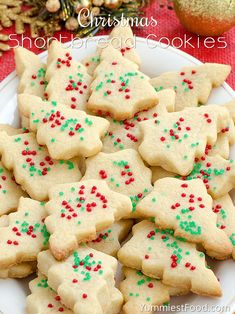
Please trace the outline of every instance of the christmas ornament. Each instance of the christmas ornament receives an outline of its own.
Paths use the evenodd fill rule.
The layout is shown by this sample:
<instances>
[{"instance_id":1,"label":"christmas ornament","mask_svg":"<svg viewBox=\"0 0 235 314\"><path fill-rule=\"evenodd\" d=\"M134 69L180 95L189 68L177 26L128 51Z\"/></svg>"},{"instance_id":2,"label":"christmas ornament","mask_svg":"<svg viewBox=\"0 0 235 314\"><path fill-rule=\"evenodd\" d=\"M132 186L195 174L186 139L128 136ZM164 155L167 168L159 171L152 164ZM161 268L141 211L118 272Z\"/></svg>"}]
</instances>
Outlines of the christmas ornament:
<instances>
[{"instance_id":1,"label":"christmas ornament","mask_svg":"<svg viewBox=\"0 0 235 314\"><path fill-rule=\"evenodd\" d=\"M190 0L192 1L184 0L174 0L174 7L177 15L184 26L188 30L199 35L208 36L218 36L222 34L227 31L235 25L235 1L225 0Z\"/></svg>"},{"instance_id":2,"label":"christmas ornament","mask_svg":"<svg viewBox=\"0 0 235 314\"><path fill-rule=\"evenodd\" d=\"M60 8L60 1L58 0L47 0L46 5L46 9L51 13L53 13L57 12Z\"/></svg>"},{"instance_id":3,"label":"christmas ornament","mask_svg":"<svg viewBox=\"0 0 235 314\"><path fill-rule=\"evenodd\" d=\"M115 19L128 18L128 17L137 18L142 14L141 8L149 2L149 0L139 0L135 1L127 0L0 0L0 30L10 27L14 24L16 34L21 34L25 33L26 27L29 27L31 37L36 38L43 35L46 36L53 36L55 32L61 30L63 26L68 30L74 32L77 37L93 36L101 29L103 28L102 23L94 23L94 27L89 24L91 23L86 23L91 17L96 20L100 18L104 21L109 19L111 22ZM80 27L78 21L78 15L83 8L90 10L90 17L85 14L81 14L80 20L85 24L87 24L87 27ZM0 54L9 48L6 43L0 43ZM3 39L0 39L0 41L6 41L7 37L1 35Z\"/></svg>"},{"instance_id":4,"label":"christmas ornament","mask_svg":"<svg viewBox=\"0 0 235 314\"><path fill-rule=\"evenodd\" d=\"M72 31L76 30L78 27L79 26L78 21L75 17L71 17L66 21L65 25L66 29Z\"/></svg>"}]
</instances>

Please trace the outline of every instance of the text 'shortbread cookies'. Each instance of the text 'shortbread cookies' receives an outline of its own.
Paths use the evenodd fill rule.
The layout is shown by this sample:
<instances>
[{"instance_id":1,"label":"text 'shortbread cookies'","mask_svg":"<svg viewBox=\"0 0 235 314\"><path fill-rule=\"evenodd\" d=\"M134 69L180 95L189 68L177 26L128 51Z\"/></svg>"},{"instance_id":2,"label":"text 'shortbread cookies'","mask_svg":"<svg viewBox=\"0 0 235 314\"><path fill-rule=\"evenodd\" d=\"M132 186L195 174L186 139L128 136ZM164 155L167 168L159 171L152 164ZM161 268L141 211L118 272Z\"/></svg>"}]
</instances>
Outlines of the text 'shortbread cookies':
<instances>
[{"instance_id":1,"label":"text 'shortbread cookies'","mask_svg":"<svg viewBox=\"0 0 235 314\"><path fill-rule=\"evenodd\" d=\"M133 118L122 121L118 121L114 119L109 118L110 126L108 131L103 139L103 147L102 151L108 153L112 153L120 150L132 148L137 150L141 142L142 136L141 131L139 125L140 122L155 118L157 117L159 113L163 113L170 112L174 111L175 96L175 92L169 89L157 93L158 99L158 104L150 109L136 113Z\"/></svg>"},{"instance_id":2,"label":"text 'shortbread cookies'","mask_svg":"<svg viewBox=\"0 0 235 314\"><path fill-rule=\"evenodd\" d=\"M28 198L20 198L19 204L17 212L8 215L8 225L0 228L0 246L1 250L0 261L0 269L5 269L22 262L35 261L39 252L48 247L49 234L44 223L44 220L46 216L46 211L43 203L38 202Z\"/></svg>"},{"instance_id":3,"label":"text 'shortbread cookies'","mask_svg":"<svg viewBox=\"0 0 235 314\"><path fill-rule=\"evenodd\" d=\"M212 63L207 63L202 65L194 67L184 67L181 71L177 72L168 72L164 73L157 77L152 79L151 83L157 91L167 88L172 88L176 93L176 111L180 111L187 107L194 107L207 102L213 87L219 87L226 79L231 71L231 67L229 65Z\"/></svg>"},{"instance_id":4,"label":"text 'shortbread cookies'","mask_svg":"<svg viewBox=\"0 0 235 314\"><path fill-rule=\"evenodd\" d=\"M93 112L102 114L102 113L110 115L115 119L122 120L131 118L139 111L153 107L158 102L157 93L149 82L149 78L138 70L138 66L134 63L121 56L121 53L110 46L104 48L101 54L101 62L95 70L94 76L94 80L91 85L91 95L88 101L87 108Z\"/></svg>"},{"instance_id":5,"label":"text 'shortbread cookies'","mask_svg":"<svg viewBox=\"0 0 235 314\"><path fill-rule=\"evenodd\" d=\"M99 180L88 180L76 183L57 185L51 188L49 192L50 201L45 205L49 215L46 219L45 223L51 236L49 241L51 250L54 256L59 260L63 259L69 255L73 250L77 248L78 243L89 241L96 238L96 233L103 230L122 218L131 213L131 202L128 197L110 190L106 182Z\"/></svg>"},{"instance_id":6,"label":"text 'shortbread cookies'","mask_svg":"<svg viewBox=\"0 0 235 314\"><path fill-rule=\"evenodd\" d=\"M46 102L37 97L36 97L23 94L19 96L19 104L21 112L30 119L30 130L31 130L37 133L37 142L41 145L46 145L48 149L50 156L55 159L70 159L77 156L89 157L98 153L102 147L101 137L105 134L109 126L109 122L103 118L87 115L84 111L71 109L54 101L50 102Z\"/></svg>"},{"instance_id":7,"label":"text 'shortbread cookies'","mask_svg":"<svg viewBox=\"0 0 235 314\"><path fill-rule=\"evenodd\" d=\"M168 113L160 115L155 119L153 119L140 123L140 126L143 133L143 141L139 147L139 151L144 160L151 166L160 166L169 171L175 172L181 175L187 175L192 171L195 158L203 155L207 144L212 145L216 143L218 133L224 128L229 127L230 117L228 110L221 106L212 105L204 107L186 109L181 112Z\"/></svg>"},{"instance_id":8,"label":"text 'shortbread cookies'","mask_svg":"<svg viewBox=\"0 0 235 314\"><path fill-rule=\"evenodd\" d=\"M39 145L36 140L35 134L33 133L22 134L13 136L9 136L4 132L0 132L0 152L2 155L2 163L7 169L12 170L17 183L21 185L26 192L33 198L40 201L48 198L48 192L49 188L59 183L73 182L79 180L81 176L80 172L78 168L78 163L77 159L73 159L65 161L63 160L54 160L50 157L46 148Z\"/></svg>"},{"instance_id":9,"label":"text 'shortbread cookies'","mask_svg":"<svg viewBox=\"0 0 235 314\"><path fill-rule=\"evenodd\" d=\"M131 149L127 149L119 152L108 154L102 153L102 152L93 157L86 159L86 171L84 176L82 180L93 179L100 179L106 181L110 188L115 191L129 196L132 202L132 213L129 217L134 217L136 209L136 204L146 195L152 190L151 179L151 171L145 165L139 155L135 150Z\"/></svg>"},{"instance_id":10,"label":"text 'shortbread cookies'","mask_svg":"<svg viewBox=\"0 0 235 314\"><path fill-rule=\"evenodd\" d=\"M230 257L232 250L232 246L225 233L225 232L217 227L217 218L212 209L213 203L211 196L207 192L206 188L200 179L196 179L185 182L185 181L174 178L164 178L155 182L153 191L142 200L141 200L137 206L137 214L143 217L148 218L154 217L157 226L161 228L168 228L174 230L174 235L177 236L183 237L190 242L200 243L205 248L208 255L218 259L224 259Z\"/></svg>"},{"instance_id":11,"label":"text 'shortbread cookies'","mask_svg":"<svg viewBox=\"0 0 235 314\"><path fill-rule=\"evenodd\" d=\"M140 270L146 275L155 278L162 279L162 282L167 285L190 290L197 294L209 296L221 296L221 291L220 284L212 271L206 267L205 258L204 253L197 251L195 244L187 242L180 238L174 238L172 230L159 230L154 223L147 221L142 221L133 227L133 237L118 251L118 258L121 263L128 267Z\"/></svg>"},{"instance_id":12,"label":"text 'shortbread cookies'","mask_svg":"<svg viewBox=\"0 0 235 314\"><path fill-rule=\"evenodd\" d=\"M46 77L48 83L45 96L47 100L53 101L57 101L64 104L73 109L84 110L86 109L86 103L88 99L89 95L89 86L91 82L91 78L88 74L85 67L80 63L75 60L71 53L69 49L65 49L59 42L55 40L50 46L48 51L48 55Z\"/></svg>"},{"instance_id":13,"label":"text 'shortbread cookies'","mask_svg":"<svg viewBox=\"0 0 235 314\"><path fill-rule=\"evenodd\" d=\"M61 302L69 308L73 310L74 314L116 314L120 312L123 300L121 293L114 285L115 283L114 278L117 268L117 260L113 257L92 249L85 246L80 246L73 254L65 260L61 262L56 261L49 251L41 252L38 256L38 267L40 272L48 278L48 285L61 297Z\"/></svg>"}]
</instances>

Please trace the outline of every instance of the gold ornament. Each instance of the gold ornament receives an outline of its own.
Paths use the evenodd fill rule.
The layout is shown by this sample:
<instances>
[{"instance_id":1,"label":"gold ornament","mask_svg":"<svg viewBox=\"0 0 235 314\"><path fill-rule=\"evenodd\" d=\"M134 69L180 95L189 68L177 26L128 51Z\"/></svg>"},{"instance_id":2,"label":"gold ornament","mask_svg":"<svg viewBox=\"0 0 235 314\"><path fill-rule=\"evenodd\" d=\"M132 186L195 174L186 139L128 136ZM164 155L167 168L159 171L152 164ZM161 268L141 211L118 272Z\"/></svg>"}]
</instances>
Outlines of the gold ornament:
<instances>
[{"instance_id":1,"label":"gold ornament","mask_svg":"<svg viewBox=\"0 0 235 314\"><path fill-rule=\"evenodd\" d=\"M66 29L70 31L74 31L74 30L78 29L79 23L78 25L78 21L75 17L71 17L66 21L65 25Z\"/></svg>"},{"instance_id":2,"label":"gold ornament","mask_svg":"<svg viewBox=\"0 0 235 314\"><path fill-rule=\"evenodd\" d=\"M122 3L122 0L104 0L104 6L109 9L115 9L119 7Z\"/></svg>"},{"instance_id":3,"label":"gold ornament","mask_svg":"<svg viewBox=\"0 0 235 314\"><path fill-rule=\"evenodd\" d=\"M92 3L94 6L99 7L103 5L104 4L104 0L93 0Z\"/></svg>"},{"instance_id":4,"label":"gold ornament","mask_svg":"<svg viewBox=\"0 0 235 314\"><path fill-rule=\"evenodd\" d=\"M47 8L48 12L53 13L57 12L60 8L60 1L58 0L47 0L46 5L46 10Z\"/></svg>"},{"instance_id":5,"label":"gold ornament","mask_svg":"<svg viewBox=\"0 0 235 314\"><path fill-rule=\"evenodd\" d=\"M91 1L87 0L81 0L76 4L75 9L76 13L79 13L82 9L87 8L85 9L90 9L91 7Z\"/></svg>"}]
</instances>

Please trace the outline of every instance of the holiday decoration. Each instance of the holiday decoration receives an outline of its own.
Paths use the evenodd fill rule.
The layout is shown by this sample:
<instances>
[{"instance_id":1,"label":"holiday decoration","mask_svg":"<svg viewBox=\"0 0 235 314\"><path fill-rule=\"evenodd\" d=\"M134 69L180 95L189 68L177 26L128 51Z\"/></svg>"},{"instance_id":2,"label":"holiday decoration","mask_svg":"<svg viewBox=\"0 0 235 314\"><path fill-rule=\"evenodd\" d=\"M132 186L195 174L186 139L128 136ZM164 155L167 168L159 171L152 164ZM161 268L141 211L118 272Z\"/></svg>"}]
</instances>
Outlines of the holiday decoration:
<instances>
[{"instance_id":1,"label":"holiday decoration","mask_svg":"<svg viewBox=\"0 0 235 314\"><path fill-rule=\"evenodd\" d=\"M63 26L69 31L74 32L77 37L93 36L106 25L109 19L109 26L115 20L119 20L124 17L126 18L130 17L135 18L141 15L141 8L149 2L148 0L140 0L136 1L126 0L0 0L0 30L10 27L15 24L15 34L21 34L25 33L25 27L27 24L30 29L30 34L32 38L36 38L42 35L49 36L53 36L55 32L61 30ZM0 57L2 52L9 49L8 45L0 43ZM0 41L6 41L8 38L0 34ZM80 27L78 19L78 15L81 23L87 25L86 27ZM93 18L94 23L88 23Z\"/></svg>"},{"instance_id":2,"label":"holiday decoration","mask_svg":"<svg viewBox=\"0 0 235 314\"><path fill-rule=\"evenodd\" d=\"M223 0L194 0L190 1L186 0L175 0L174 3L175 11L181 22L188 30L199 35L208 36L218 36L222 34L227 31L235 25L235 1Z\"/></svg>"}]
</instances>

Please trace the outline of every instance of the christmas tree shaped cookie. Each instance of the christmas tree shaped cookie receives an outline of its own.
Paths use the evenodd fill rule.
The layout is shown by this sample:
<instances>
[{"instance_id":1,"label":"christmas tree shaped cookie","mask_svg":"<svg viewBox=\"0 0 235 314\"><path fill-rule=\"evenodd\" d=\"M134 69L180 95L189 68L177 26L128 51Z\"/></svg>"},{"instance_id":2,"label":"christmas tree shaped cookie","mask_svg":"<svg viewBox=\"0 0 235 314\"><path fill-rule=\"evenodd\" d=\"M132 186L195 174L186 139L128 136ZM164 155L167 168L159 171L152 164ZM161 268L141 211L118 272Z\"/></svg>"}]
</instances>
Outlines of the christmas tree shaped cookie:
<instances>
[{"instance_id":1,"label":"christmas tree shaped cookie","mask_svg":"<svg viewBox=\"0 0 235 314\"><path fill-rule=\"evenodd\" d=\"M27 277L36 271L36 262L23 262L21 263L20 263L5 269L0 269L0 278L4 279L11 278L25 278Z\"/></svg>"},{"instance_id":2,"label":"christmas tree shaped cookie","mask_svg":"<svg viewBox=\"0 0 235 314\"><path fill-rule=\"evenodd\" d=\"M38 267L40 272L48 278L48 285L60 296L62 304L73 310L74 314L94 314L94 308L96 312L102 314L117 314L121 309L123 299L121 293L115 287L114 277L117 269L117 260L110 256L92 249L85 246L80 246L73 254L65 260L61 262L56 261L53 257L50 251L41 252L38 256Z\"/></svg>"},{"instance_id":3,"label":"christmas tree shaped cookie","mask_svg":"<svg viewBox=\"0 0 235 314\"><path fill-rule=\"evenodd\" d=\"M154 311L147 311L147 308L158 306L162 305L170 300L169 289L166 285L162 284L161 281L146 276L140 271L129 268L124 267L123 271L126 278L120 285L120 289L123 295L126 302L124 305L123 310L125 314L138 314L150 312L148 313L152 314Z\"/></svg>"},{"instance_id":4,"label":"christmas tree shaped cookie","mask_svg":"<svg viewBox=\"0 0 235 314\"><path fill-rule=\"evenodd\" d=\"M109 36L109 40L113 48L117 49L121 52L122 56L135 63L138 65L142 64L141 63L140 57L136 51L135 46L135 39L132 30L132 28L130 27L128 19L123 19L114 27Z\"/></svg>"},{"instance_id":5,"label":"christmas tree shaped cookie","mask_svg":"<svg viewBox=\"0 0 235 314\"><path fill-rule=\"evenodd\" d=\"M223 105L228 109L228 110L230 113L231 117L235 123L235 101L233 101L235 100L231 101Z\"/></svg>"},{"instance_id":6,"label":"christmas tree shaped cookie","mask_svg":"<svg viewBox=\"0 0 235 314\"><path fill-rule=\"evenodd\" d=\"M29 286L31 293L26 300L26 309L28 314L54 314L58 313L69 314L73 314L73 312L67 308L60 302L61 300L60 296L55 293L48 285L47 278L40 273L38 273L38 277L29 282Z\"/></svg>"},{"instance_id":7,"label":"christmas tree shaped cookie","mask_svg":"<svg viewBox=\"0 0 235 314\"><path fill-rule=\"evenodd\" d=\"M206 154L199 158L196 158L192 172L187 176L180 176L175 173L167 171L160 167L151 167L152 173L152 183L159 179L167 177L172 177L188 181L189 180L200 178L203 182L206 188L208 193L215 199L223 196L232 190L235 185L235 167L233 159L227 160L219 156L209 156Z\"/></svg>"},{"instance_id":8,"label":"christmas tree shaped cookie","mask_svg":"<svg viewBox=\"0 0 235 314\"><path fill-rule=\"evenodd\" d=\"M139 155L136 151L131 149L127 149L122 151L110 154L100 153L93 157L86 159L86 171L83 180L92 179L98 179L105 180L111 189L122 194L129 196L132 202L132 214L127 216L130 218L135 218L136 205L139 201L141 199L152 190L151 179L151 172L145 165Z\"/></svg>"},{"instance_id":9,"label":"christmas tree shaped cookie","mask_svg":"<svg viewBox=\"0 0 235 314\"><path fill-rule=\"evenodd\" d=\"M154 185L154 190L142 200L141 200L137 206L137 213L142 217L154 217L158 227L163 228L174 229L174 235L186 238L190 242L200 243L205 249L210 256L219 259L224 259L229 257L232 251L232 247L224 231L219 229L216 224L217 218L212 211L212 199L207 193L207 191L203 183L200 179L191 180L186 182L175 178L164 178L157 181Z\"/></svg>"},{"instance_id":10,"label":"christmas tree shaped cookie","mask_svg":"<svg viewBox=\"0 0 235 314\"><path fill-rule=\"evenodd\" d=\"M90 76L93 76L95 70L98 65L99 65L100 61L100 49L96 49L98 50L96 51L91 54L90 54L83 59L82 59L81 63L86 67L87 71Z\"/></svg>"},{"instance_id":11,"label":"christmas tree shaped cookie","mask_svg":"<svg viewBox=\"0 0 235 314\"><path fill-rule=\"evenodd\" d=\"M206 267L205 257L204 253L197 251L195 244L186 242L181 238L174 238L172 230L161 230L157 229L154 223L147 221L142 221L133 227L133 237L118 251L118 258L121 263L128 267L140 270L146 275L155 278L162 279L163 284L179 288L187 289L197 294L209 296L221 296L221 290L220 285L216 277L211 270Z\"/></svg>"},{"instance_id":12,"label":"christmas tree shaped cookie","mask_svg":"<svg viewBox=\"0 0 235 314\"><path fill-rule=\"evenodd\" d=\"M50 156L55 159L70 159L77 156L88 157L94 155L100 151L102 147L101 137L105 134L109 126L109 122L103 118L87 115L84 111L78 110L75 111L63 105L57 104L55 101L49 102L42 101L41 98L33 96L29 96L25 94L21 94L18 99L21 113L30 119L30 129L35 132L37 132L37 142L41 145L46 145L48 149Z\"/></svg>"},{"instance_id":13,"label":"christmas tree shaped cookie","mask_svg":"<svg viewBox=\"0 0 235 314\"><path fill-rule=\"evenodd\" d=\"M224 127L221 129L216 142L208 151L209 156L210 155L219 155L227 160L229 157L230 146L234 144L235 142L235 131L234 120L232 110L233 105L235 108L235 102L230 102L232 103L228 103L221 105L224 107L229 111L230 115L230 121L227 127Z\"/></svg>"},{"instance_id":14,"label":"christmas tree shaped cookie","mask_svg":"<svg viewBox=\"0 0 235 314\"><path fill-rule=\"evenodd\" d=\"M22 128L15 128L8 124L0 124L0 132L3 131L4 131L9 135L15 135L25 133L29 132L28 131Z\"/></svg>"},{"instance_id":15,"label":"christmas tree shaped cookie","mask_svg":"<svg viewBox=\"0 0 235 314\"><path fill-rule=\"evenodd\" d=\"M121 120L131 118L139 111L151 108L156 104L158 100L156 92L149 82L149 78L142 73L138 71L138 66L132 62L123 57L122 54L111 46L103 49L101 55L101 63L96 69L94 74L95 78L91 85L91 95L88 101L87 108L95 113L109 113L114 119Z\"/></svg>"},{"instance_id":16,"label":"christmas tree shaped cookie","mask_svg":"<svg viewBox=\"0 0 235 314\"><path fill-rule=\"evenodd\" d=\"M212 63L206 63L199 66L190 67L186 67L178 72L168 72L164 73L157 77L152 79L151 83L157 91L167 88L172 88L176 93L176 111L180 111L187 107L194 107L207 102L213 87L219 87L226 80L232 68L228 65Z\"/></svg>"},{"instance_id":17,"label":"christmas tree shaped cookie","mask_svg":"<svg viewBox=\"0 0 235 314\"><path fill-rule=\"evenodd\" d=\"M153 309L161 306L169 302L171 296L179 295L185 292L180 288L175 288L167 286L157 279L151 278L144 275L141 271L132 269L131 268L123 267L125 278L120 285L120 289L123 295L125 303L123 309L124 314L130 314L153 313Z\"/></svg>"},{"instance_id":18,"label":"christmas tree shaped cookie","mask_svg":"<svg viewBox=\"0 0 235 314\"><path fill-rule=\"evenodd\" d=\"M47 65L46 78L48 81L45 97L49 100L53 101L57 101L64 104L73 109L84 110L86 109L86 103L88 99L89 95L89 88L91 81L91 77L87 73L86 68L80 63L75 60L69 50L64 48L58 41L53 41L49 48Z\"/></svg>"},{"instance_id":19,"label":"christmas tree shaped cookie","mask_svg":"<svg viewBox=\"0 0 235 314\"><path fill-rule=\"evenodd\" d=\"M150 109L135 114L134 118L129 119L122 121L118 121L114 119L109 118L110 123L110 127L103 140L103 152L110 153L125 149L131 148L137 150L141 142L142 136L139 125L140 122L155 118L161 113L171 112L174 111L175 96L175 92L169 89L157 93L158 99L158 104Z\"/></svg>"},{"instance_id":20,"label":"christmas tree shaped cookie","mask_svg":"<svg viewBox=\"0 0 235 314\"><path fill-rule=\"evenodd\" d=\"M116 256L117 251L120 249L121 245L120 243L125 239L131 229L131 228L133 224L132 220L122 220L116 222L111 226L103 231L98 233L96 238L93 240L87 243L88 246L94 249L102 252L109 255Z\"/></svg>"},{"instance_id":21,"label":"christmas tree shaped cookie","mask_svg":"<svg viewBox=\"0 0 235 314\"><path fill-rule=\"evenodd\" d=\"M89 180L77 183L57 185L51 188L49 195L50 201L45 205L49 215L45 221L47 228L51 235L50 240L50 248L54 256L59 260L63 259L70 254L73 250L77 248L78 243L85 242L96 238L96 232L101 231L112 225L115 220L119 220L131 213L131 202L127 196L114 192L108 188L106 183L99 180Z\"/></svg>"},{"instance_id":22,"label":"christmas tree shaped cookie","mask_svg":"<svg viewBox=\"0 0 235 314\"><path fill-rule=\"evenodd\" d=\"M205 185L209 194L215 199L220 197L226 194L232 190L235 185L235 167L233 159L227 160L219 156L220 155L214 156L209 156L205 155L195 160L193 171L186 177L182 177L182 179L191 180L191 179L200 178Z\"/></svg>"},{"instance_id":23,"label":"christmas tree shaped cookie","mask_svg":"<svg viewBox=\"0 0 235 314\"><path fill-rule=\"evenodd\" d=\"M80 172L78 168L78 163L77 159L67 160L69 161L59 160L57 161L52 159L49 155L47 149L39 145L36 140L34 133L27 133L13 136L9 136L4 132L0 132L0 152L2 155L2 164L9 170L13 170L13 172L16 182L21 185L24 190L33 198L40 201L48 198L48 189L52 186L59 183L74 182L79 180L81 176Z\"/></svg>"},{"instance_id":24,"label":"christmas tree shaped cookie","mask_svg":"<svg viewBox=\"0 0 235 314\"><path fill-rule=\"evenodd\" d=\"M213 207L213 212L217 214L217 223L219 228L223 230L227 235L231 242L233 247L232 256L234 260L235 258L235 208L233 204L233 202L229 194L226 194L226 195L218 199L214 200Z\"/></svg>"},{"instance_id":25,"label":"christmas tree shaped cookie","mask_svg":"<svg viewBox=\"0 0 235 314\"><path fill-rule=\"evenodd\" d=\"M139 147L139 151L143 159L151 166L160 166L167 170L183 175L189 174L193 168L193 163L195 158L203 155L207 144L214 145L217 139L217 134L223 129L229 126L230 121L230 117L227 109L220 106L213 105L204 107L186 109L181 112L176 112L159 115L156 119L152 119L139 124L143 133L143 141Z\"/></svg>"},{"instance_id":26,"label":"christmas tree shaped cookie","mask_svg":"<svg viewBox=\"0 0 235 314\"><path fill-rule=\"evenodd\" d=\"M44 222L46 215L44 204L28 198L21 198L19 202L18 211L14 213L9 214L8 219L8 225L4 227L0 227L0 245L1 249L0 262L0 269L4 269L19 263L27 261L35 261L39 252L48 246L49 233L47 231Z\"/></svg>"},{"instance_id":27,"label":"christmas tree shaped cookie","mask_svg":"<svg viewBox=\"0 0 235 314\"><path fill-rule=\"evenodd\" d=\"M100 61L100 56L102 49L106 47L109 42L112 46L114 48L121 52L122 56L139 65L141 62L140 58L135 49L135 39L131 28L127 19L122 19L121 22L114 27L109 36L107 43L102 43L104 44L99 43L97 50L93 53L85 57L82 61L82 63L86 68L89 75L93 76L95 69L99 65Z\"/></svg>"},{"instance_id":28,"label":"christmas tree shaped cookie","mask_svg":"<svg viewBox=\"0 0 235 314\"><path fill-rule=\"evenodd\" d=\"M21 196L26 196L26 193L21 189L19 185L16 184L14 177L11 172L9 172L3 165L1 161L0 164L0 204L1 202L0 211L0 216L8 213L13 211L17 208L18 204L18 202Z\"/></svg>"},{"instance_id":29,"label":"christmas tree shaped cookie","mask_svg":"<svg viewBox=\"0 0 235 314\"><path fill-rule=\"evenodd\" d=\"M47 84L45 77L46 69L46 65L42 63L39 57L32 52L22 47L19 47L14 50L15 55L16 71L19 77L20 81L18 87L18 93L23 93L35 95L40 97L44 97L44 91Z\"/></svg>"}]
</instances>

